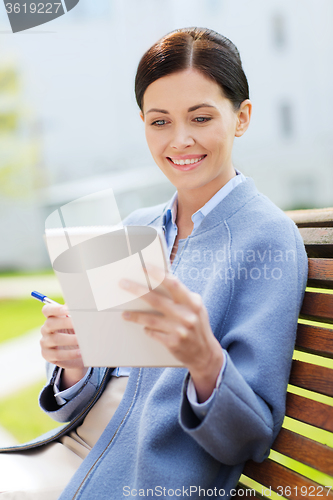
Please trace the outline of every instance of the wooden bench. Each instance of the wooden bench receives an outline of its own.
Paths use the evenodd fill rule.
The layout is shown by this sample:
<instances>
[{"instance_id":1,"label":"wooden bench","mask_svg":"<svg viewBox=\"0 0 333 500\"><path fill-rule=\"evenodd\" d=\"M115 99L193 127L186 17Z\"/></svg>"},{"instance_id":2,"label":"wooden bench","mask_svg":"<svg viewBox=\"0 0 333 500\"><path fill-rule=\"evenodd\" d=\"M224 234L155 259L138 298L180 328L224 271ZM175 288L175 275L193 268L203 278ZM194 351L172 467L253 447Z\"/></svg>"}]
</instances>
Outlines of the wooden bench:
<instances>
[{"instance_id":1,"label":"wooden bench","mask_svg":"<svg viewBox=\"0 0 333 500\"><path fill-rule=\"evenodd\" d=\"M273 492L277 493L280 498L287 498L292 500L322 498L333 498L333 208L328 209L292 211L286 213L297 225L304 241L309 260L308 286L302 307L298 327L296 345L288 389L285 423L273 445L270 457L260 464L251 461L247 462L238 490L236 498L278 498Z\"/></svg>"}]
</instances>

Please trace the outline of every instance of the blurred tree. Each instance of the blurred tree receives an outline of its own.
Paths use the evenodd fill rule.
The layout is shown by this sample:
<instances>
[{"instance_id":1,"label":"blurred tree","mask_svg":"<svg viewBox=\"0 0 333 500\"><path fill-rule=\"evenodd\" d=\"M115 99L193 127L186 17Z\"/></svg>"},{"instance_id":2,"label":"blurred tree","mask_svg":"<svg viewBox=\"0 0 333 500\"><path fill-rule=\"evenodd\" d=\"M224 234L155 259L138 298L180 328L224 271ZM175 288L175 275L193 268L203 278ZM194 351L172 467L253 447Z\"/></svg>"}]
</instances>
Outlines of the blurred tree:
<instances>
[{"instance_id":1,"label":"blurred tree","mask_svg":"<svg viewBox=\"0 0 333 500\"><path fill-rule=\"evenodd\" d=\"M25 102L24 95L20 74L13 64L0 65L0 194L1 198L30 198L41 183L38 166L41 155L41 138L36 132L34 113Z\"/></svg>"}]
</instances>

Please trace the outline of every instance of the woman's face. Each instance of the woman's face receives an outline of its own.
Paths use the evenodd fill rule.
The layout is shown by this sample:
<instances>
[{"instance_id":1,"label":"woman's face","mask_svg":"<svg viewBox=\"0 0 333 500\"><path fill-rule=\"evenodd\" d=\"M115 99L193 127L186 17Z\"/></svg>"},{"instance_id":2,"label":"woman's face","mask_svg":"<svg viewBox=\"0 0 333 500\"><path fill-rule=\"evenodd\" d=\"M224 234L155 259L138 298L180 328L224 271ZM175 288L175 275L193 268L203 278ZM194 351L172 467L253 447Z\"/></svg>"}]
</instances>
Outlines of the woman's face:
<instances>
[{"instance_id":1,"label":"woman's face","mask_svg":"<svg viewBox=\"0 0 333 500\"><path fill-rule=\"evenodd\" d=\"M249 100L243 102L239 111L234 111L231 101L224 97L221 89L218 84L195 69L189 69L160 78L147 87L144 96L142 118L145 124L146 139L153 158L159 167L178 191L205 188L208 194L214 194L235 175L231 159L234 137L242 135L248 127L251 113L251 104Z\"/></svg>"}]
</instances>

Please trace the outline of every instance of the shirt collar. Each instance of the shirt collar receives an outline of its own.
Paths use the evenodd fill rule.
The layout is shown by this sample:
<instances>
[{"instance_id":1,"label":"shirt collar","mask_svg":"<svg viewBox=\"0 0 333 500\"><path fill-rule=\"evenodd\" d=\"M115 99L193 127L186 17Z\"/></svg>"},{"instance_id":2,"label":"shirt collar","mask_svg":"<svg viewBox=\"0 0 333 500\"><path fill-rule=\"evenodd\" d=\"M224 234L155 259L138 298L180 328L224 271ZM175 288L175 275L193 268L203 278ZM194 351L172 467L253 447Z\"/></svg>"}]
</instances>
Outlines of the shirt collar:
<instances>
[{"instance_id":1,"label":"shirt collar","mask_svg":"<svg viewBox=\"0 0 333 500\"><path fill-rule=\"evenodd\" d=\"M172 224L176 224L177 209L178 195L177 191L176 191L171 199L168 204L164 212L163 217L163 227L166 227L170 220L171 220Z\"/></svg>"},{"instance_id":2,"label":"shirt collar","mask_svg":"<svg viewBox=\"0 0 333 500\"><path fill-rule=\"evenodd\" d=\"M191 216L192 221L194 225L193 231L198 227L201 222L208 214L212 210L232 191L235 187L246 179L244 175L239 171L235 168L236 175L223 186L207 203ZM178 193L176 192L171 199L166 208L163 217L163 227L165 228L171 219L172 224L176 225L177 208L178 198Z\"/></svg>"}]
</instances>

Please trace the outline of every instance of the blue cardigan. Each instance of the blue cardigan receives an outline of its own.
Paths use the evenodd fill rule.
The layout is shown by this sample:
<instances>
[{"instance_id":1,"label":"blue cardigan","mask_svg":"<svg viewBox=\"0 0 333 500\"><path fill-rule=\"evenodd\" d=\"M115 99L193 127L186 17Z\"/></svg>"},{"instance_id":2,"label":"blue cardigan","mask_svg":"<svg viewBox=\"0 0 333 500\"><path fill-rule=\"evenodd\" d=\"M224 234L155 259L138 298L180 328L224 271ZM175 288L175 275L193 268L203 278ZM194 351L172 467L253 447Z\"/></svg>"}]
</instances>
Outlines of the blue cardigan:
<instances>
[{"instance_id":1,"label":"blue cardigan","mask_svg":"<svg viewBox=\"0 0 333 500\"><path fill-rule=\"evenodd\" d=\"M286 390L290 369L298 317L307 280L307 258L302 240L294 223L268 199L257 191L251 178L238 186L207 215L194 235L189 236L173 263L172 270L189 289L201 295L209 313L211 328L225 352L227 360L225 371L212 406L202 421L195 416L186 397L188 374L185 368L132 368L125 394L116 412L99 440L82 464L59 499L105 500L135 496L201 498L205 495L217 498L228 498L231 489L236 485L246 460L261 461L268 456L270 447L283 422ZM52 381L42 392L40 401L42 408L58 421L71 421L70 425L57 432L58 436L79 424L86 413L101 393L110 375L105 368L95 368L79 394L59 408L53 398ZM126 224L158 226L162 224L163 205L136 211L126 220ZM54 433L34 441L34 446L53 438Z\"/></svg>"}]
</instances>

